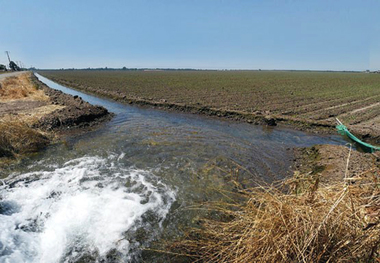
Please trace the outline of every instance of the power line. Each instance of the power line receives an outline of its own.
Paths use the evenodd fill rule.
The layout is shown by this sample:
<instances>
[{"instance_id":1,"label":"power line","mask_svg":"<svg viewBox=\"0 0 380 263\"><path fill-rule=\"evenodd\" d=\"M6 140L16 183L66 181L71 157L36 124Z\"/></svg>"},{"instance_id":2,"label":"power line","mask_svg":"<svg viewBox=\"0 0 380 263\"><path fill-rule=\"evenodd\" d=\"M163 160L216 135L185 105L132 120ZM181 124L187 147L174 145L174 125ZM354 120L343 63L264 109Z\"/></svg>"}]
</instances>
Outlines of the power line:
<instances>
[{"instance_id":1,"label":"power line","mask_svg":"<svg viewBox=\"0 0 380 263\"><path fill-rule=\"evenodd\" d=\"M11 62L9 54L10 52L9 51L5 51L5 52L7 55L9 62L10 63Z\"/></svg>"}]
</instances>

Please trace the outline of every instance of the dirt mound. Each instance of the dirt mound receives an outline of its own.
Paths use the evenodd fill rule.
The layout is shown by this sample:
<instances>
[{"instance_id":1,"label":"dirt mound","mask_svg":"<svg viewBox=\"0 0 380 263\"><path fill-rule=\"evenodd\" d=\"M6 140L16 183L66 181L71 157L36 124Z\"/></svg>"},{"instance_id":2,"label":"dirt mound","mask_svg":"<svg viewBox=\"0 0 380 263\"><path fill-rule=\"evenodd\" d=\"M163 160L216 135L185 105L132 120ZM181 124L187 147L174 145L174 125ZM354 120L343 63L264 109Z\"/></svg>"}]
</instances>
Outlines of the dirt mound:
<instances>
[{"instance_id":1,"label":"dirt mound","mask_svg":"<svg viewBox=\"0 0 380 263\"><path fill-rule=\"evenodd\" d=\"M66 106L63 108L55 111L42 117L34 126L46 130L66 130L74 128L93 126L98 124L112 117L112 114L106 109L104 107L92 105L77 96L72 96L57 90L52 89L43 84L41 85L44 91L49 97L52 104L57 105Z\"/></svg>"}]
</instances>

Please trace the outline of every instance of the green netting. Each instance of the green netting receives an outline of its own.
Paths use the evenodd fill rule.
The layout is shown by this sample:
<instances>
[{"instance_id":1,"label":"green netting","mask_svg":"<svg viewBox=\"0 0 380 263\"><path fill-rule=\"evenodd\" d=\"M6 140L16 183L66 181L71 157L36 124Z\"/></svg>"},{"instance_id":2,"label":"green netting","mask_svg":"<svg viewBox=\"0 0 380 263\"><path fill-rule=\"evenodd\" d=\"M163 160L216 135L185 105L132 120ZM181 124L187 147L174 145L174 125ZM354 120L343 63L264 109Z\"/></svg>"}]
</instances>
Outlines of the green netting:
<instances>
[{"instance_id":1,"label":"green netting","mask_svg":"<svg viewBox=\"0 0 380 263\"><path fill-rule=\"evenodd\" d=\"M342 124L340 124L336 126L337 129L339 134L343 135L348 137L355 142L366 151L372 153L372 152L380 150L380 147L374 146L364 142L359 139L351 133L348 131L347 127Z\"/></svg>"}]
</instances>

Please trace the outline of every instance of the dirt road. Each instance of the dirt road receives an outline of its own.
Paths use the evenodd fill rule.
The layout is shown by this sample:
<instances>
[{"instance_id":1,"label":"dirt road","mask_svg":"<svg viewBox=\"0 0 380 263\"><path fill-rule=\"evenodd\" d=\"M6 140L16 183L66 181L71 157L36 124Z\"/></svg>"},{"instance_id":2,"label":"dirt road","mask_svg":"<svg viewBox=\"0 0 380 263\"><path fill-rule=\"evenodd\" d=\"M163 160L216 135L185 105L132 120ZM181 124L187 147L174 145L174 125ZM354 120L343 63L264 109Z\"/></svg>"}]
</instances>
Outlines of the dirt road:
<instances>
[{"instance_id":1,"label":"dirt road","mask_svg":"<svg viewBox=\"0 0 380 263\"><path fill-rule=\"evenodd\" d=\"M21 74L25 73L25 71L21 71L19 72L12 72L0 74L0 80L4 79L8 77L15 76L17 76Z\"/></svg>"}]
</instances>

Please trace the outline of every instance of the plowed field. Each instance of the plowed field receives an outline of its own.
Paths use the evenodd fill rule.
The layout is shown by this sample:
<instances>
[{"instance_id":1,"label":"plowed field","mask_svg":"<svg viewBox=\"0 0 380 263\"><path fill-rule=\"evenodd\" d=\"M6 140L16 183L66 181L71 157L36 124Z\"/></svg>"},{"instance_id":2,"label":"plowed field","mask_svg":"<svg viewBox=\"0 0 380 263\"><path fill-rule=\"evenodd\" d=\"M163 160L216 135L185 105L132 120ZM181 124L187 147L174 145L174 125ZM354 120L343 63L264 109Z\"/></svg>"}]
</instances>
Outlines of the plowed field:
<instances>
[{"instance_id":1,"label":"plowed field","mask_svg":"<svg viewBox=\"0 0 380 263\"><path fill-rule=\"evenodd\" d=\"M311 72L289 71L96 71L74 70L72 71L42 71L41 74L64 85L118 99L134 100L152 102L185 105L191 107L205 107L222 111L233 112L240 112L244 114L262 116L271 116L278 119L303 121L307 123L319 123L325 125L333 125L336 116L343 122L363 135L376 135L380 129L378 121L380 114L380 74L355 73L343 72Z\"/></svg>"}]
</instances>

